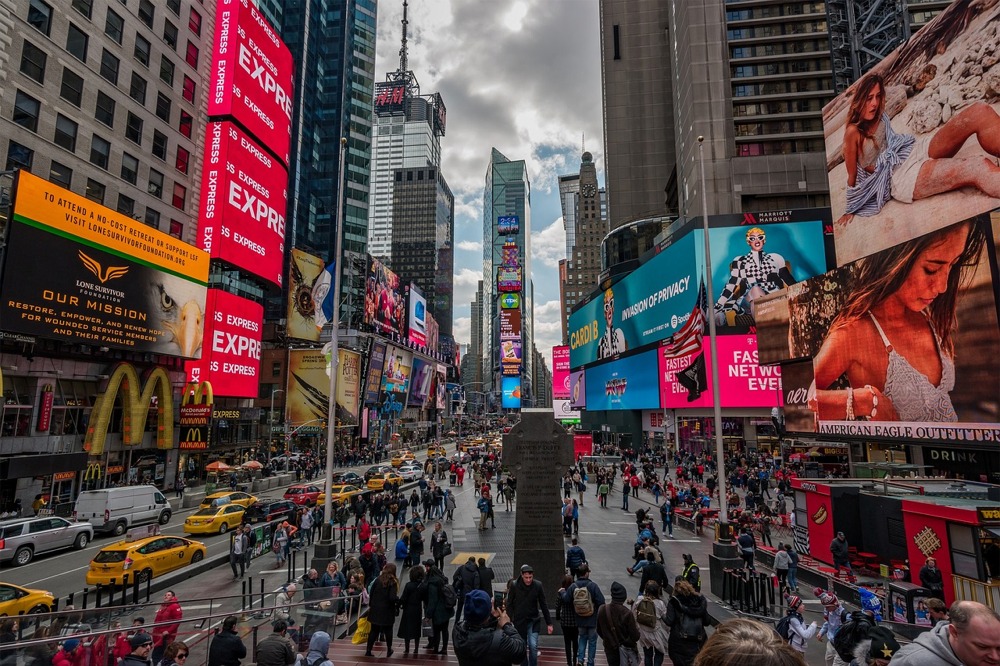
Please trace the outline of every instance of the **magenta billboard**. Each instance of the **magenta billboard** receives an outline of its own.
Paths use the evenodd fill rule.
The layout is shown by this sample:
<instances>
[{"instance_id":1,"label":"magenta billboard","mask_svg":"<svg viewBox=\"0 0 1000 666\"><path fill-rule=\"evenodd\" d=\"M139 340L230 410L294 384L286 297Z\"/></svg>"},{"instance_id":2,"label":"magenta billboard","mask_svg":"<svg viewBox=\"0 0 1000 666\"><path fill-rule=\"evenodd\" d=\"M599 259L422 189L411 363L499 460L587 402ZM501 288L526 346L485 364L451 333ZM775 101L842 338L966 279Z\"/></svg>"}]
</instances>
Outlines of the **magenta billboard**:
<instances>
[{"instance_id":1,"label":"magenta billboard","mask_svg":"<svg viewBox=\"0 0 1000 666\"><path fill-rule=\"evenodd\" d=\"M568 399L571 397L570 372L570 351L568 346L553 346L552 351L553 391L553 400Z\"/></svg>"},{"instance_id":2,"label":"magenta billboard","mask_svg":"<svg viewBox=\"0 0 1000 666\"><path fill-rule=\"evenodd\" d=\"M782 405L780 370L778 366L759 366L756 336L752 334L717 336L717 349L720 365L720 397L723 408L775 407ZM674 358L665 353L666 347L661 346L659 350L659 380L661 408L712 407L711 363L707 336L704 349L693 354ZM698 360L703 352L705 359L703 363Z\"/></svg>"}]
</instances>

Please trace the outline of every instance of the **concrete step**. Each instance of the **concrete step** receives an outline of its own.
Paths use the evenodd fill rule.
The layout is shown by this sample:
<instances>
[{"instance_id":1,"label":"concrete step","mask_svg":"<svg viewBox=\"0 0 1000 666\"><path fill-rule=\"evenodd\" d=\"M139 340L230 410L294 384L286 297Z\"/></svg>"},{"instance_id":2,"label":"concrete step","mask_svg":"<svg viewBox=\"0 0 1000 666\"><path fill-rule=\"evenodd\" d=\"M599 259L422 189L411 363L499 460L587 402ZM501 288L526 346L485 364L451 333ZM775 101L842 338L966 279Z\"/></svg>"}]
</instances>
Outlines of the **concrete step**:
<instances>
[{"instance_id":1,"label":"concrete step","mask_svg":"<svg viewBox=\"0 0 1000 666\"><path fill-rule=\"evenodd\" d=\"M365 657L366 644L356 645L347 640L338 640L330 643L329 657L336 666L369 666L374 663L390 663L395 665L414 666L430 664L457 665L458 661L449 642L448 655L436 655L422 649L415 653L413 651L407 656L403 655L403 639L394 638L393 643L393 656L387 659L385 644L377 641L373 649L374 657ZM561 638L547 637L539 648L538 666L567 666ZM599 643L594 666L607 666L608 662ZM664 659L664 666L670 666L670 659ZM427 638L422 638L421 647L426 644ZM555 640L559 641L558 647Z\"/></svg>"}]
</instances>

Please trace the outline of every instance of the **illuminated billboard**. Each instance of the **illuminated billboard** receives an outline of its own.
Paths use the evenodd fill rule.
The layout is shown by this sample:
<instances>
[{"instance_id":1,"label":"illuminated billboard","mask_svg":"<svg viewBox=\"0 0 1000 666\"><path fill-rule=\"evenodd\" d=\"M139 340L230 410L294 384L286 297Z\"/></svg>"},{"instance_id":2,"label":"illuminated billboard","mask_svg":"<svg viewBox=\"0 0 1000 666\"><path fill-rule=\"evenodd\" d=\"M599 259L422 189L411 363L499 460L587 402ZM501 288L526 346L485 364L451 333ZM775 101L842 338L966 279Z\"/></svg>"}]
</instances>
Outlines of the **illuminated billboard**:
<instances>
[{"instance_id":1,"label":"illuminated billboard","mask_svg":"<svg viewBox=\"0 0 1000 666\"><path fill-rule=\"evenodd\" d=\"M505 409L521 409L521 381L520 377L502 377L501 382L501 388L502 394L501 403L501 407Z\"/></svg>"},{"instance_id":2,"label":"illuminated billboard","mask_svg":"<svg viewBox=\"0 0 1000 666\"><path fill-rule=\"evenodd\" d=\"M519 233L519 217L515 215L508 216L499 216L497 220L497 232L499 236L511 235L515 235Z\"/></svg>"},{"instance_id":3,"label":"illuminated billboard","mask_svg":"<svg viewBox=\"0 0 1000 666\"><path fill-rule=\"evenodd\" d=\"M308 424L321 427L323 421L328 421L330 380L328 359L323 350L289 350L289 393L286 403L286 422L292 428ZM338 354L338 373L336 391L337 426L357 426L360 406L361 355L352 351L341 349Z\"/></svg>"},{"instance_id":4,"label":"illuminated billboard","mask_svg":"<svg viewBox=\"0 0 1000 666\"><path fill-rule=\"evenodd\" d=\"M500 305L501 309L520 309L521 305L521 298L519 293L514 292L512 293L504 293L499 296Z\"/></svg>"},{"instance_id":5,"label":"illuminated billboard","mask_svg":"<svg viewBox=\"0 0 1000 666\"><path fill-rule=\"evenodd\" d=\"M390 345L386 353L380 390L384 393L406 394L409 387L414 356L410 351Z\"/></svg>"},{"instance_id":6,"label":"illuminated billboard","mask_svg":"<svg viewBox=\"0 0 1000 666\"><path fill-rule=\"evenodd\" d=\"M425 407L431 394L434 375L434 365L427 361L414 356L412 366L411 381L409 394L407 400L407 404L422 408Z\"/></svg>"},{"instance_id":7,"label":"illuminated billboard","mask_svg":"<svg viewBox=\"0 0 1000 666\"><path fill-rule=\"evenodd\" d=\"M507 240L501 248L501 258L500 265L497 270L497 291L502 292L520 292L522 288L522 265L520 259L520 247L512 240Z\"/></svg>"},{"instance_id":8,"label":"illuminated billboard","mask_svg":"<svg viewBox=\"0 0 1000 666\"><path fill-rule=\"evenodd\" d=\"M320 331L315 322L315 306L312 295L313 286L324 269L324 264L322 259L293 247L290 251L286 334L288 337L315 342L319 340Z\"/></svg>"},{"instance_id":9,"label":"illuminated billboard","mask_svg":"<svg viewBox=\"0 0 1000 666\"><path fill-rule=\"evenodd\" d=\"M522 345L520 340L502 340L500 344L500 360L503 365L511 365L520 366L522 359Z\"/></svg>"},{"instance_id":10,"label":"illuminated billboard","mask_svg":"<svg viewBox=\"0 0 1000 666\"><path fill-rule=\"evenodd\" d=\"M387 349L387 344L373 340L368 359L368 368L365 380L364 395L364 401L366 405L375 405L378 401L384 367L385 357Z\"/></svg>"},{"instance_id":11,"label":"illuminated billboard","mask_svg":"<svg viewBox=\"0 0 1000 666\"><path fill-rule=\"evenodd\" d=\"M365 322L377 332L389 335L395 334L401 336L405 310L405 300L401 289L400 278L377 259L369 256L368 261L365 294Z\"/></svg>"},{"instance_id":12,"label":"illuminated billboard","mask_svg":"<svg viewBox=\"0 0 1000 666\"><path fill-rule=\"evenodd\" d=\"M375 82L373 102L375 113L379 115L383 115L401 113L405 110L406 94L406 82L401 82L392 81L390 82Z\"/></svg>"},{"instance_id":13,"label":"illuminated billboard","mask_svg":"<svg viewBox=\"0 0 1000 666\"><path fill-rule=\"evenodd\" d=\"M12 219L8 232L0 306L2 330L94 346L191 358L201 356L209 260L206 252L22 170L17 176Z\"/></svg>"},{"instance_id":14,"label":"illuminated billboard","mask_svg":"<svg viewBox=\"0 0 1000 666\"><path fill-rule=\"evenodd\" d=\"M263 313L262 305L219 289L209 289L207 304L207 314L205 318L203 352L200 360L187 362L184 368L190 382L210 381L216 396L237 397L257 397L259 390L259 378Z\"/></svg>"},{"instance_id":15,"label":"illuminated billboard","mask_svg":"<svg viewBox=\"0 0 1000 666\"><path fill-rule=\"evenodd\" d=\"M586 391L586 409L595 411L616 410L636 410L658 408L660 401L657 367L657 352L655 350L587 368Z\"/></svg>"},{"instance_id":16,"label":"illuminated billboard","mask_svg":"<svg viewBox=\"0 0 1000 666\"><path fill-rule=\"evenodd\" d=\"M741 335L717 336L717 352L720 363L720 399L723 408L775 407L781 405L781 370L776 366L759 366L756 335ZM712 407L712 373L710 355L707 344L702 352L677 357L663 353L666 348L662 346L658 354L659 365L660 407L671 408Z\"/></svg>"},{"instance_id":17,"label":"illuminated billboard","mask_svg":"<svg viewBox=\"0 0 1000 666\"><path fill-rule=\"evenodd\" d=\"M569 399L553 399L553 415L556 420L566 423L576 423L580 422L580 411L572 407Z\"/></svg>"},{"instance_id":18,"label":"illuminated billboard","mask_svg":"<svg viewBox=\"0 0 1000 666\"><path fill-rule=\"evenodd\" d=\"M1000 206L997 165L1000 147L994 138L1000 125L995 81L997 74L992 49L1000 16L1000 4L975 0L956 0L824 108L823 119L828 173L838 261L842 265Z\"/></svg>"},{"instance_id":19,"label":"illuminated billboard","mask_svg":"<svg viewBox=\"0 0 1000 666\"><path fill-rule=\"evenodd\" d=\"M415 284L410 284L408 303L407 334L409 340L414 343L423 346L427 346L428 338L427 316L428 316L426 299Z\"/></svg>"},{"instance_id":20,"label":"illuminated billboard","mask_svg":"<svg viewBox=\"0 0 1000 666\"><path fill-rule=\"evenodd\" d=\"M251 133L261 145L265 146L287 166L289 157L294 67L292 55L260 11L248 0L217 0L215 19L215 46L207 112L209 116L230 116Z\"/></svg>"},{"instance_id":21,"label":"illuminated billboard","mask_svg":"<svg viewBox=\"0 0 1000 666\"><path fill-rule=\"evenodd\" d=\"M586 408L586 374L584 370L576 371L570 373L570 384L571 388L570 395L571 406L575 409L582 409Z\"/></svg>"},{"instance_id":22,"label":"illuminated billboard","mask_svg":"<svg viewBox=\"0 0 1000 666\"><path fill-rule=\"evenodd\" d=\"M569 346L553 346L552 352L553 399L569 399L571 394L570 377Z\"/></svg>"},{"instance_id":23,"label":"illuminated billboard","mask_svg":"<svg viewBox=\"0 0 1000 666\"><path fill-rule=\"evenodd\" d=\"M522 332L522 319L520 310L514 310L500 309L499 314L500 329L499 334L501 340L520 340Z\"/></svg>"},{"instance_id":24,"label":"illuminated billboard","mask_svg":"<svg viewBox=\"0 0 1000 666\"><path fill-rule=\"evenodd\" d=\"M283 262L287 200L287 171L235 124L226 121L207 123L199 223L199 243L212 257L222 259L280 286L283 282Z\"/></svg>"}]
</instances>

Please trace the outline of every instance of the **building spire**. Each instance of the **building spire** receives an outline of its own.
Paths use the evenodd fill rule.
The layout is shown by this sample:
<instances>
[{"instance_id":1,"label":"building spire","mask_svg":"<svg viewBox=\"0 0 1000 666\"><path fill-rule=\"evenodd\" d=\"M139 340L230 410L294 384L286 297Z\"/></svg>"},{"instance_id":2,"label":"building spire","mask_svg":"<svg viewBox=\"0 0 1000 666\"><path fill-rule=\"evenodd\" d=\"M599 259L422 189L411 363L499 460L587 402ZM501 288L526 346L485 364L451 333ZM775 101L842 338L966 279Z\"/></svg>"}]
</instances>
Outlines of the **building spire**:
<instances>
[{"instance_id":1,"label":"building spire","mask_svg":"<svg viewBox=\"0 0 1000 666\"><path fill-rule=\"evenodd\" d=\"M414 97L419 96L420 92L419 85L413 72L408 69L408 0L403 0L403 16L401 21L402 31L401 47L399 52L400 62L398 69L394 72L387 73L386 80L390 82L398 82L406 84L407 94L408 97Z\"/></svg>"},{"instance_id":2,"label":"building spire","mask_svg":"<svg viewBox=\"0 0 1000 666\"><path fill-rule=\"evenodd\" d=\"M402 35L401 48L399 52L400 59L399 72L405 72L408 70L407 55L407 46L408 24L407 14L408 12L408 4L407 0L404 0L403 4L402 31Z\"/></svg>"}]
</instances>

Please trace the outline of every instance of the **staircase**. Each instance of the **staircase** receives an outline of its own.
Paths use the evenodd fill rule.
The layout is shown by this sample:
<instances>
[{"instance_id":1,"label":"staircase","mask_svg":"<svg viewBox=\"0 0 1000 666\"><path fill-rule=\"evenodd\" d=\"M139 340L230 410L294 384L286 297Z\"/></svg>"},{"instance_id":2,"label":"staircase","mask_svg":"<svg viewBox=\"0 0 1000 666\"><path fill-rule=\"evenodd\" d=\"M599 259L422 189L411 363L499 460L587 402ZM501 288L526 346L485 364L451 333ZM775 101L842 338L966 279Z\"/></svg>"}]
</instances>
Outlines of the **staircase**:
<instances>
[{"instance_id":1,"label":"staircase","mask_svg":"<svg viewBox=\"0 0 1000 666\"><path fill-rule=\"evenodd\" d=\"M328 656L336 666L369 666L388 663L406 666L424 666L428 664L455 665L459 663L449 643L448 655L438 655L423 650L403 656L403 642L400 638L393 641L393 657L386 658L386 649L384 643L378 641L373 648L374 657L364 657L366 645L354 645L348 638L331 642ZM567 666L561 637L545 637L539 636L539 666ZM609 666L599 642L594 666ZM663 666L669 666L671 662L665 657ZM426 637L421 642L426 645Z\"/></svg>"}]
</instances>

